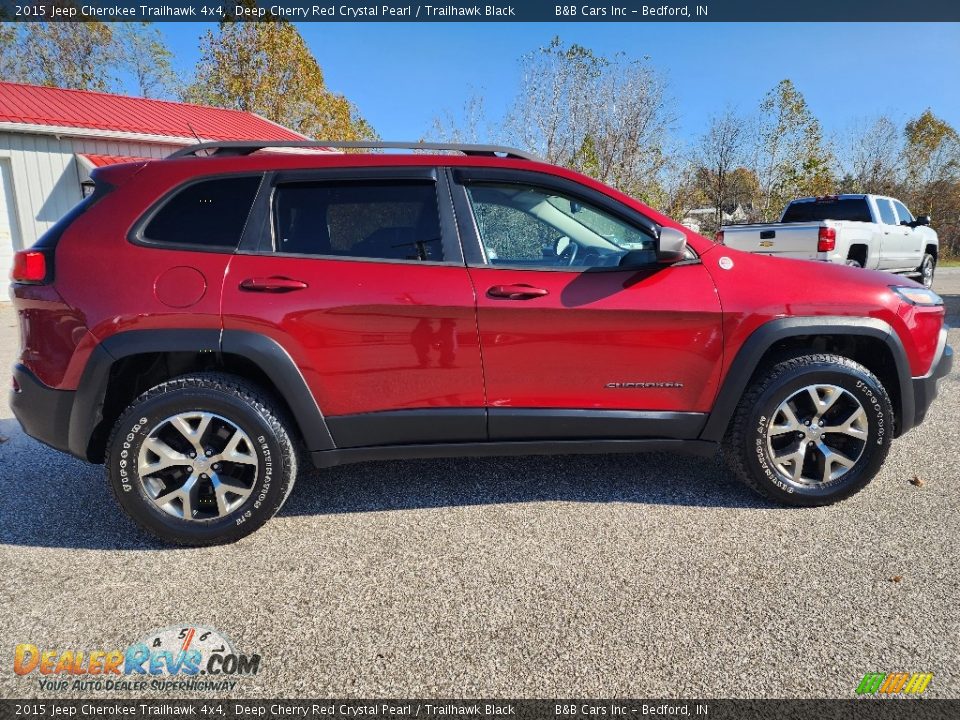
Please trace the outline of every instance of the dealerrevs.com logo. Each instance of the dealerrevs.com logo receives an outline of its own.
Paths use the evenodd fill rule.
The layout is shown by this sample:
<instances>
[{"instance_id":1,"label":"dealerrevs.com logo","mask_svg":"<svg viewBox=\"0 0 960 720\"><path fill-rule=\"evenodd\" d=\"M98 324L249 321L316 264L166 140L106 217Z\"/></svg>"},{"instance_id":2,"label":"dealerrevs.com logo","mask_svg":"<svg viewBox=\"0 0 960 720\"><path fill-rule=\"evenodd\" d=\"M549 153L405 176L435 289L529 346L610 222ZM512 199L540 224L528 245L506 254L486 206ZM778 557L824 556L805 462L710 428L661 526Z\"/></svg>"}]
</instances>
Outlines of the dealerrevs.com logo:
<instances>
[{"instance_id":1,"label":"dealerrevs.com logo","mask_svg":"<svg viewBox=\"0 0 960 720\"><path fill-rule=\"evenodd\" d=\"M21 643L15 647L13 669L17 675L36 677L40 691L50 692L73 691L137 691L148 690L195 691L228 691L237 686L239 677L258 674L261 657L257 654L242 654L235 651L231 642L218 630L196 625L171 626L148 633L144 638L124 648L104 649L45 648L31 643Z\"/></svg>"}]
</instances>

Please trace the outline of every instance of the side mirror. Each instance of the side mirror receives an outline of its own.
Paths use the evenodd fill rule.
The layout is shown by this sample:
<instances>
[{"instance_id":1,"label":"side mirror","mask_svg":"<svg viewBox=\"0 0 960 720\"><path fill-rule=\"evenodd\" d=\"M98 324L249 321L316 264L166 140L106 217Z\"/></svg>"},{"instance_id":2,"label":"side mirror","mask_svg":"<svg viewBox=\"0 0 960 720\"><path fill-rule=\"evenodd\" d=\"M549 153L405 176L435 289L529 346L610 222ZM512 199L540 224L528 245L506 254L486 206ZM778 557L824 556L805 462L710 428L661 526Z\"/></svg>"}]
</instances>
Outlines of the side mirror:
<instances>
[{"instance_id":1,"label":"side mirror","mask_svg":"<svg viewBox=\"0 0 960 720\"><path fill-rule=\"evenodd\" d=\"M658 238L656 256L657 262L664 264L670 264L678 262L684 259L687 246L687 241L686 234L679 230L669 227L662 227Z\"/></svg>"},{"instance_id":2,"label":"side mirror","mask_svg":"<svg viewBox=\"0 0 960 720\"><path fill-rule=\"evenodd\" d=\"M931 224L931 219L929 215L922 215L914 219L914 226L920 226L922 225L927 226Z\"/></svg>"}]
</instances>

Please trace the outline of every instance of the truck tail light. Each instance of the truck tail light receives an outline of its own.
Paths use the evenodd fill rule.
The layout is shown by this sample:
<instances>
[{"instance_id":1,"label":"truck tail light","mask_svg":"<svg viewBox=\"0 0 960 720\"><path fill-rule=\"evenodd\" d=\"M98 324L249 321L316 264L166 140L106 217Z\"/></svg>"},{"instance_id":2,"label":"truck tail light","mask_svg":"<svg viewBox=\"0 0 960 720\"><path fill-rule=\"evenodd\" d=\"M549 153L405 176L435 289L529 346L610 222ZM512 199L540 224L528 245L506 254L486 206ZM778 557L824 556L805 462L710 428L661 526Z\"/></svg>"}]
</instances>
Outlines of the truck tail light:
<instances>
[{"instance_id":1,"label":"truck tail light","mask_svg":"<svg viewBox=\"0 0 960 720\"><path fill-rule=\"evenodd\" d=\"M716 233L714 238L716 243L719 244L723 244L724 240L724 231L721 230Z\"/></svg>"},{"instance_id":2,"label":"truck tail light","mask_svg":"<svg viewBox=\"0 0 960 720\"><path fill-rule=\"evenodd\" d=\"M829 227L819 227L818 242L817 248L818 252L830 252L834 250L836 246L836 232L835 228Z\"/></svg>"},{"instance_id":3,"label":"truck tail light","mask_svg":"<svg viewBox=\"0 0 960 720\"><path fill-rule=\"evenodd\" d=\"M14 282L23 283L39 284L44 283L48 275L47 259L44 253L38 250L26 250L15 253L11 277Z\"/></svg>"}]
</instances>

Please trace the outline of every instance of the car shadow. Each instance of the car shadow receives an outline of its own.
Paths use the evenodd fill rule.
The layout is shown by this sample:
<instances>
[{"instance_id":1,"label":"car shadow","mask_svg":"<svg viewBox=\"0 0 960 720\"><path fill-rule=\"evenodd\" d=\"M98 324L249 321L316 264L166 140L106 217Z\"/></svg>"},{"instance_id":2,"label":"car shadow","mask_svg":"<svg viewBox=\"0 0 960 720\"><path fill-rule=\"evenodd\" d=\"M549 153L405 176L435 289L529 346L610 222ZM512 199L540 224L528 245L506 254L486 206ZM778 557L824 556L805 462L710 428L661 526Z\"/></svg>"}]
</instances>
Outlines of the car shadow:
<instances>
[{"instance_id":1,"label":"car shadow","mask_svg":"<svg viewBox=\"0 0 960 720\"><path fill-rule=\"evenodd\" d=\"M363 463L307 472L299 481L280 516L310 516L480 505L553 502L612 503L763 509L777 507L743 488L714 459L656 453L635 455L547 456L449 459ZM105 481L102 467L85 463L48 448L23 434L14 419L0 419L0 502L0 541L3 545L118 550L168 550L173 548L152 538L124 516Z\"/></svg>"}]
</instances>

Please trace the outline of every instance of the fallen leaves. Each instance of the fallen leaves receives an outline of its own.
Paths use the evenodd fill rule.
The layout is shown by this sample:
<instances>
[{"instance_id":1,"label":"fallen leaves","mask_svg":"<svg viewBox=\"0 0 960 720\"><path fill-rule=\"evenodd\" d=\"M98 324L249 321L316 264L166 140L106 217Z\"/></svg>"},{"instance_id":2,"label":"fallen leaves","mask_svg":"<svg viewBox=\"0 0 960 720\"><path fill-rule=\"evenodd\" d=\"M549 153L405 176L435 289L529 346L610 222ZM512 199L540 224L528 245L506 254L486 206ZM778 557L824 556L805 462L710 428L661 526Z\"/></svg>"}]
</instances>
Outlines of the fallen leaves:
<instances>
[{"instance_id":1,"label":"fallen leaves","mask_svg":"<svg viewBox=\"0 0 960 720\"><path fill-rule=\"evenodd\" d=\"M915 474L909 482L913 485L917 487L921 487L925 485L925 481Z\"/></svg>"},{"instance_id":2,"label":"fallen leaves","mask_svg":"<svg viewBox=\"0 0 960 720\"><path fill-rule=\"evenodd\" d=\"M889 582L897 583L901 582L903 580L903 576L901 575L896 575L889 578Z\"/></svg>"}]
</instances>

